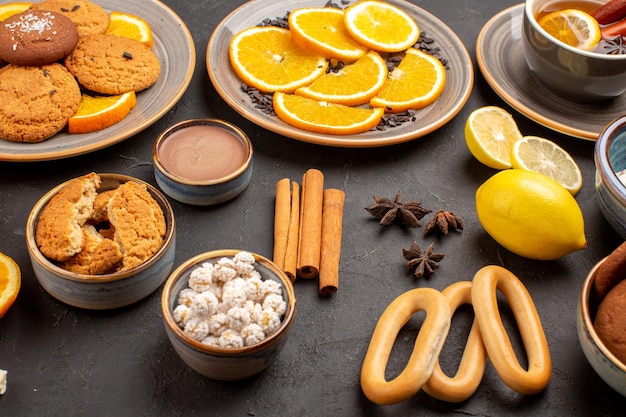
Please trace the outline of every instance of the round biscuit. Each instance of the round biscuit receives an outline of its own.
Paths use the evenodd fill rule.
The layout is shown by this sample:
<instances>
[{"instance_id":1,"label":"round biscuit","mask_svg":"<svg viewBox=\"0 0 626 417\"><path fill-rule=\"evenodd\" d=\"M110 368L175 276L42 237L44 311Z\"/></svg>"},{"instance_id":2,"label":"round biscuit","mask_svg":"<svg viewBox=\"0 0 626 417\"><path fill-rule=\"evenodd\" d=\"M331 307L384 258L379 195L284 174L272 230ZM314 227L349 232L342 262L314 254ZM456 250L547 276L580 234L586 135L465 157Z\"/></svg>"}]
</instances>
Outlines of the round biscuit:
<instances>
[{"instance_id":1,"label":"round biscuit","mask_svg":"<svg viewBox=\"0 0 626 417\"><path fill-rule=\"evenodd\" d=\"M100 34L81 38L73 52L65 58L65 65L83 87L98 93L112 95L122 94L131 91L141 91L155 84L160 74L160 61L151 50L139 42L129 38L108 34Z\"/></svg>"},{"instance_id":2,"label":"round biscuit","mask_svg":"<svg viewBox=\"0 0 626 417\"><path fill-rule=\"evenodd\" d=\"M83 0L46 0L32 4L30 10L48 10L62 14L69 18L76 26L80 36L84 36L105 33L110 23L110 17L107 11L97 4Z\"/></svg>"},{"instance_id":3,"label":"round biscuit","mask_svg":"<svg viewBox=\"0 0 626 417\"><path fill-rule=\"evenodd\" d=\"M0 138L16 142L40 142L52 136L63 129L70 117L74 115L78 108L81 98L80 88L75 79L63 65L56 63L42 66L17 66L12 64L5 67L0 71Z\"/></svg>"}]
</instances>

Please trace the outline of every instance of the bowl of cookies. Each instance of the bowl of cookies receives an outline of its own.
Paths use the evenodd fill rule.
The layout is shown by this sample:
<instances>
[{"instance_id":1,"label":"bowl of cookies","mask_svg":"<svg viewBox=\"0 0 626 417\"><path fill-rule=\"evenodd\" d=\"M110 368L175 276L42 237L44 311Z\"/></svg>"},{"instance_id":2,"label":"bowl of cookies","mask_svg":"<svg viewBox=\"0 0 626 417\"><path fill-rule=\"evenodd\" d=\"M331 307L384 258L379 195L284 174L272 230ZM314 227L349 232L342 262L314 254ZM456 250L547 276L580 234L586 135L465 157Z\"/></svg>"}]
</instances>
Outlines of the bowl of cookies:
<instances>
[{"instance_id":1,"label":"bowl of cookies","mask_svg":"<svg viewBox=\"0 0 626 417\"><path fill-rule=\"evenodd\" d=\"M216 380L241 380L257 375L273 363L286 343L296 310L296 300L292 282L283 271L263 256L240 250L216 250L197 255L180 265L170 276L166 282L162 293L162 315L167 336L178 355L190 368L203 375Z\"/></svg>"},{"instance_id":2,"label":"bowl of cookies","mask_svg":"<svg viewBox=\"0 0 626 417\"><path fill-rule=\"evenodd\" d=\"M67 304L81 308L99 310L123 307L143 299L160 287L167 278L173 266L175 255L176 228L172 209L167 199L153 186L139 179L124 175L109 173L96 174L92 172L83 176L71 179L51 189L35 204L28 217L26 228L26 243L34 273L41 286L53 297Z\"/></svg>"},{"instance_id":3,"label":"bowl of cookies","mask_svg":"<svg viewBox=\"0 0 626 417\"><path fill-rule=\"evenodd\" d=\"M577 331L580 343L585 356L594 370L609 386L626 398L626 243L623 243L608 256L597 263L590 271L584 280L577 308Z\"/></svg>"}]
</instances>

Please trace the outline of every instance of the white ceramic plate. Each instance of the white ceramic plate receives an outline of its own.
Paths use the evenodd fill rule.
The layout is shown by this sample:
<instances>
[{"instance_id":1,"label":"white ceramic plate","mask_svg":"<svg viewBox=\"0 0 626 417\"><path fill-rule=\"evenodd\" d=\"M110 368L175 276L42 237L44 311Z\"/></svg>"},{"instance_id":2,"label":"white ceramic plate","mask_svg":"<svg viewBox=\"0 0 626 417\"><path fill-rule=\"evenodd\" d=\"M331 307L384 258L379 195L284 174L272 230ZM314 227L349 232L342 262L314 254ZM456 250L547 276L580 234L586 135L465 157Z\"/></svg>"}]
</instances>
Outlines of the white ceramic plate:
<instances>
[{"instance_id":1,"label":"white ceramic plate","mask_svg":"<svg viewBox=\"0 0 626 417\"><path fill-rule=\"evenodd\" d=\"M374 130L356 135L344 136L313 133L289 126L276 117L268 115L254 106L247 94L241 90L241 81L231 68L229 60L229 44L232 37L241 30L258 24L268 18L284 17L289 11L303 7L320 7L325 5L325 0L253 0L243 5L231 13L217 26L208 42L206 56L208 74L219 95L236 111L255 124L281 135L302 141L324 145L342 147L372 147L389 145L408 141L425 135L444 125L460 111L470 95L474 78L472 63L465 46L451 29L436 17L417 6L402 0L388 0L388 3L398 6L413 17L424 34L435 40L435 45L441 48L441 55L448 60L447 80L443 95L433 104L416 112L416 121L384 130Z\"/></svg>"},{"instance_id":2,"label":"white ceramic plate","mask_svg":"<svg viewBox=\"0 0 626 417\"><path fill-rule=\"evenodd\" d=\"M555 131L583 139L595 140L606 125L614 119L626 114L626 94L609 101L594 103L579 103L571 102L556 95L544 87L539 80L535 78L526 64L521 42L523 3L501 11L489 20L482 29L477 39L476 48L477 61L481 72L490 86L505 102L530 119Z\"/></svg>"},{"instance_id":3,"label":"white ceramic plate","mask_svg":"<svg viewBox=\"0 0 626 417\"><path fill-rule=\"evenodd\" d=\"M125 0L94 0L108 11L118 11L138 15L149 23L153 31L153 51L161 61L161 73L158 82L148 89L137 94L137 105L125 119L108 128L88 134L69 134L64 131L40 143L19 143L0 140L0 160L9 161L33 161L59 159L87 153L106 147L124 140L138 133L154 123L176 104L188 87L194 70L196 55L194 44L190 32L182 20L164 4L156 0L129 1ZM1 0L0 3L9 3Z\"/></svg>"}]
</instances>

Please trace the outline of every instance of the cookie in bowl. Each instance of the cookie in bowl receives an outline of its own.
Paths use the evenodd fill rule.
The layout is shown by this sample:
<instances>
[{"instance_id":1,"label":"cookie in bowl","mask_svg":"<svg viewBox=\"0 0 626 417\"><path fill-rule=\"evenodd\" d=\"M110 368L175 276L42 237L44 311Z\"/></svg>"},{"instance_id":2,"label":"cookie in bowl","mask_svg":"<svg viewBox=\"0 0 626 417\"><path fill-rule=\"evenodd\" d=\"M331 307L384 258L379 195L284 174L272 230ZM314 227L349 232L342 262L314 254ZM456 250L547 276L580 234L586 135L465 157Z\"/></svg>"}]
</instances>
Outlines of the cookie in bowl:
<instances>
[{"instance_id":1,"label":"cookie in bowl","mask_svg":"<svg viewBox=\"0 0 626 417\"><path fill-rule=\"evenodd\" d=\"M57 299L73 306L89 309L107 309L121 307L135 302L154 292L166 279L173 265L175 253L175 224L172 210L166 198L153 186L138 179L120 174L99 174L92 173L67 181L49 191L36 204L28 217L26 237L29 254L36 277L44 289Z\"/></svg>"}]
</instances>

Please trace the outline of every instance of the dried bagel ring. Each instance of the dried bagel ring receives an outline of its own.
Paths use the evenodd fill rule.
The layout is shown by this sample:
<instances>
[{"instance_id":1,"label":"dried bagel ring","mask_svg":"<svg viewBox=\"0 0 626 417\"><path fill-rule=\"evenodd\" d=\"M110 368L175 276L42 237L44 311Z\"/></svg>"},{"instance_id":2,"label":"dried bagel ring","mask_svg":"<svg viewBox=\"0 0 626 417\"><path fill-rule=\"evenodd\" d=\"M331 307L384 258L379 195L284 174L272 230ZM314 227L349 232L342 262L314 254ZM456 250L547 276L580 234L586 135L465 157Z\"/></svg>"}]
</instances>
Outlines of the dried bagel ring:
<instances>
[{"instance_id":1,"label":"dried bagel ring","mask_svg":"<svg viewBox=\"0 0 626 417\"><path fill-rule=\"evenodd\" d=\"M449 330L451 318L450 308L447 301L441 292L430 288L419 288L405 292L390 303L380 318L373 333L361 370L361 386L364 393L372 402L379 404L390 404L397 403L409 398L419 391L430 376L432 372ZM385 378L385 372L392 349L398 334L402 327L406 324L413 314L422 310L426 310L426 317L417 336L414 347L406 366L398 376L389 382Z\"/></svg>"},{"instance_id":2,"label":"dried bagel ring","mask_svg":"<svg viewBox=\"0 0 626 417\"><path fill-rule=\"evenodd\" d=\"M441 368L439 360L435 365L432 375L423 387L424 391L436 399L449 402L461 402L470 397L477 389L482 379L486 364L487 355L483 342L478 321L474 319L458 369L454 377L448 377ZM452 314L462 305L472 303L471 296L472 281L459 281L441 291L448 301Z\"/></svg>"},{"instance_id":3,"label":"dried bagel ring","mask_svg":"<svg viewBox=\"0 0 626 417\"><path fill-rule=\"evenodd\" d=\"M515 275L506 269L495 265L491 265L482 268L475 274L472 285L471 295L476 319L479 324L483 339L488 355L496 370L505 383L515 390L523 394L534 394L544 389L548 384L551 374L551 361L546 338L537 312L531 297L524 285ZM528 359L528 370L522 368L516 356L499 314L496 293L498 289L504 294L514 314Z\"/></svg>"}]
</instances>

